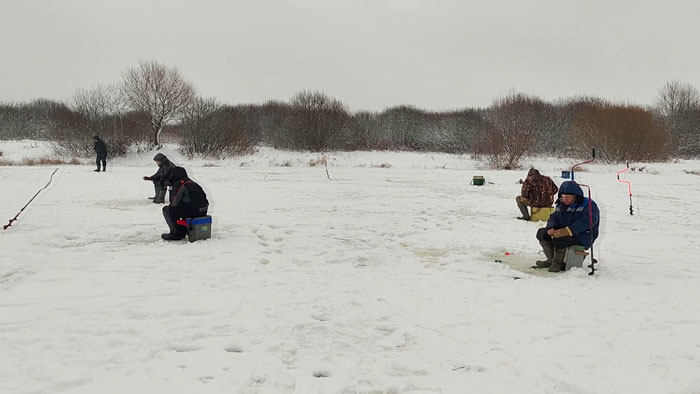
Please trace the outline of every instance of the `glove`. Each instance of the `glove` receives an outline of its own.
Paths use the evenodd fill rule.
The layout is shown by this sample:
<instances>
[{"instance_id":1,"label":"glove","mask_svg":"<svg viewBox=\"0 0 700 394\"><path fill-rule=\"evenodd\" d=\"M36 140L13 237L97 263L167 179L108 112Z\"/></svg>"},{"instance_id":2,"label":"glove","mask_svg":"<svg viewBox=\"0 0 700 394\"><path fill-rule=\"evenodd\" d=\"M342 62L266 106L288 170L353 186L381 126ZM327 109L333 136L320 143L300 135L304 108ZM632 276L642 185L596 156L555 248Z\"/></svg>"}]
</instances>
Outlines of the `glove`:
<instances>
[{"instance_id":1,"label":"glove","mask_svg":"<svg viewBox=\"0 0 700 394\"><path fill-rule=\"evenodd\" d=\"M552 235L553 238L558 238L570 236L573 236L573 234L568 226L564 228L554 230L553 234Z\"/></svg>"},{"instance_id":2,"label":"glove","mask_svg":"<svg viewBox=\"0 0 700 394\"><path fill-rule=\"evenodd\" d=\"M144 176L142 179L147 181L152 179L150 178L152 177L147 176Z\"/></svg>"}]
</instances>

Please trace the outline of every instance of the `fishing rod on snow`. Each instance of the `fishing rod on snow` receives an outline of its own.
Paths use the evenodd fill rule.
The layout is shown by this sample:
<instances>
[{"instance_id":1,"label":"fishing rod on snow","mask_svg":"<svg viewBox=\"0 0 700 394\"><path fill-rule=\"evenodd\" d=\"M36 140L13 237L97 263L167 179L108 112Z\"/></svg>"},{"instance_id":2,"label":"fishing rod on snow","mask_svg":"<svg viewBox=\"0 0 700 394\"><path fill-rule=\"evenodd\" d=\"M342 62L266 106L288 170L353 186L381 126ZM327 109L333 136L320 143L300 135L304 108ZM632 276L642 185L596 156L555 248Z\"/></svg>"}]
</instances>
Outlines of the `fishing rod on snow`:
<instances>
[{"instance_id":1,"label":"fishing rod on snow","mask_svg":"<svg viewBox=\"0 0 700 394\"><path fill-rule=\"evenodd\" d=\"M626 183L628 186L628 191L630 203L629 207L629 211L630 215L633 215L632 193L631 190L631 182L629 181L621 180L620 178L620 174L624 172L629 170L629 163L627 163L627 168L617 172L617 181L621 183Z\"/></svg>"},{"instance_id":2,"label":"fishing rod on snow","mask_svg":"<svg viewBox=\"0 0 700 394\"><path fill-rule=\"evenodd\" d=\"M5 230L11 226L13 222L17 220L18 217L31 202L37 197L39 193L47 188L51 183L54 175L58 170L58 168L56 168L52 173L49 180L45 186L37 191L37 192L20 210L15 216L15 217L10 220L7 224L3 226L3 230Z\"/></svg>"},{"instance_id":3,"label":"fishing rod on snow","mask_svg":"<svg viewBox=\"0 0 700 394\"><path fill-rule=\"evenodd\" d=\"M591 245L590 249L591 263L587 268L591 268L591 272L587 274L593 276L596 270L595 265L598 261L594 258L593 237L593 222L592 207L591 190L590 186L583 184L577 184L580 186L585 186L588 190L588 200L589 222L589 232L591 236ZM592 150L592 158L589 160L572 166L571 171L571 180L574 181L574 168L575 168L581 165L590 163L595 160L595 147Z\"/></svg>"}]
</instances>

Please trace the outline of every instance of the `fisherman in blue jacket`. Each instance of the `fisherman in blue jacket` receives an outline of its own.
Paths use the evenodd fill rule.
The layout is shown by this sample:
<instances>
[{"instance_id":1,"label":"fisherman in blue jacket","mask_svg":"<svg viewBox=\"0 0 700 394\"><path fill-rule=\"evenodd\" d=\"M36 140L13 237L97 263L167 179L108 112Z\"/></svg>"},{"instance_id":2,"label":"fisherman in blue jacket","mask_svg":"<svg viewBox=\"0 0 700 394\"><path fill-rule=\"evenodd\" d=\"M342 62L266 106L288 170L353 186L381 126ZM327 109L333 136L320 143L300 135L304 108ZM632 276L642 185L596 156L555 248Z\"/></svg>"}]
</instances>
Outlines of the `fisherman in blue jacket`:
<instances>
[{"instance_id":1,"label":"fisherman in blue jacket","mask_svg":"<svg viewBox=\"0 0 700 394\"><path fill-rule=\"evenodd\" d=\"M547 260L535 262L538 268L548 268L551 273L565 270L564 259L567 247L574 245L582 245L585 249L589 249L597 237L599 230L599 211L596 203L588 198L584 197L583 189L574 181L565 181L560 186L555 210L551 215L545 227L539 229L536 236L545 253Z\"/></svg>"}]
</instances>

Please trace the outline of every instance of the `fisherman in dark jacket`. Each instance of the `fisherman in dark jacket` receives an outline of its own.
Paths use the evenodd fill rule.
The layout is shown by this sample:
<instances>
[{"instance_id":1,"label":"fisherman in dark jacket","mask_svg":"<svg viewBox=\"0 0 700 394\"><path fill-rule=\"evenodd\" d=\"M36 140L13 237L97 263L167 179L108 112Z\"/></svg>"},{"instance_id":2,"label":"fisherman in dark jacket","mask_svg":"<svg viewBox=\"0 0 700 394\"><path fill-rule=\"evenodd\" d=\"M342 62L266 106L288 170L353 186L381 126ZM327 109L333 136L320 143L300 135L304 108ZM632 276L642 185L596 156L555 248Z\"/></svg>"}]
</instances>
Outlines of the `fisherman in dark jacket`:
<instances>
[{"instance_id":1,"label":"fisherman in dark jacket","mask_svg":"<svg viewBox=\"0 0 700 394\"><path fill-rule=\"evenodd\" d=\"M95 135L93 138L94 142L94 149L96 153L96 162L97 168L94 172L100 172L101 167L103 172L106 171L106 167L107 149L106 144L99 136Z\"/></svg>"},{"instance_id":2,"label":"fisherman in dark jacket","mask_svg":"<svg viewBox=\"0 0 700 394\"><path fill-rule=\"evenodd\" d=\"M565 269L563 260L567 248L572 245L582 245L585 249L589 249L599 234L599 210L595 202L584 197L583 190L575 181L565 181L559 188L559 198L554 213L551 214L546 227L538 229L537 236L548 260L535 262L538 268L549 268L549 272L558 272Z\"/></svg>"},{"instance_id":3,"label":"fisherman in dark jacket","mask_svg":"<svg viewBox=\"0 0 700 394\"><path fill-rule=\"evenodd\" d=\"M171 232L162 234L163 240L179 240L185 237L187 231L185 227L177 225L177 220L183 218L190 218L201 217L207 215L208 207L208 202L206 194L198 184L188 178L185 169L181 167L176 167L171 171L170 180L174 193L169 206L163 207L163 214Z\"/></svg>"},{"instance_id":4,"label":"fisherman in dark jacket","mask_svg":"<svg viewBox=\"0 0 700 394\"><path fill-rule=\"evenodd\" d=\"M540 174L536 168L530 168L526 179L523 183L521 189L521 195L516 197L516 202L522 214L518 219L525 220L531 220L530 215L528 210L528 206L533 207L551 207L553 203L554 195L557 194L558 189L555 183L548 177Z\"/></svg>"},{"instance_id":5,"label":"fisherman in dark jacket","mask_svg":"<svg viewBox=\"0 0 700 394\"><path fill-rule=\"evenodd\" d=\"M151 176L144 176L143 179L148 181L149 180L153 182L155 191L154 197L148 197L155 203L164 203L167 186L171 184L169 180L172 169L176 167L163 153L157 153L153 159L159 167L156 173ZM169 199L172 200L172 192Z\"/></svg>"}]
</instances>

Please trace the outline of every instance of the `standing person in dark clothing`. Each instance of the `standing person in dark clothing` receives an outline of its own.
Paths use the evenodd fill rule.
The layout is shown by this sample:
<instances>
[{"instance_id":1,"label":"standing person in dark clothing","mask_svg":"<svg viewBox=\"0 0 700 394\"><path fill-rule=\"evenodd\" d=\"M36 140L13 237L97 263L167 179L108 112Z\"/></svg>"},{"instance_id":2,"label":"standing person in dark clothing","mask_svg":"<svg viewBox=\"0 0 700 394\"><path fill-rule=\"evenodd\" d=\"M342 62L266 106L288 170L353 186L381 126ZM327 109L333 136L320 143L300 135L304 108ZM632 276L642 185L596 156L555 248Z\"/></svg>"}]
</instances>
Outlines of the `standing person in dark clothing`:
<instances>
[{"instance_id":1,"label":"standing person in dark clothing","mask_svg":"<svg viewBox=\"0 0 700 394\"><path fill-rule=\"evenodd\" d=\"M162 234L163 240L179 240L184 238L187 232L185 227L176 225L177 220L183 218L188 218L201 217L207 215L208 207L208 202L206 194L198 184L188 178L185 169L181 167L175 167L170 174L170 180L174 193L169 205L163 208L163 215L171 232Z\"/></svg>"},{"instance_id":2,"label":"standing person in dark clothing","mask_svg":"<svg viewBox=\"0 0 700 394\"><path fill-rule=\"evenodd\" d=\"M94 172L100 172L100 163L102 166L102 172L106 171L107 148L105 143L99 136L95 135L93 138L94 142L94 149L96 152L96 162L97 168Z\"/></svg>"},{"instance_id":3,"label":"standing person in dark clothing","mask_svg":"<svg viewBox=\"0 0 700 394\"><path fill-rule=\"evenodd\" d=\"M148 197L155 203L164 203L167 186L171 184L169 180L172 169L176 167L163 153L157 153L153 159L159 167L156 173L151 176L144 176L143 180L152 181L154 185L155 193L153 197ZM172 191L170 198L172 200Z\"/></svg>"},{"instance_id":4,"label":"standing person in dark clothing","mask_svg":"<svg viewBox=\"0 0 700 394\"><path fill-rule=\"evenodd\" d=\"M541 175L537 169L531 168L521 188L521 195L516 197L516 202L522 214L518 219L525 220L530 220L530 215L528 210L528 206L533 207L551 207L554 200L554 196L558 190L557 186L549 177Z\"/></svg>"},{"instance_id":5,"label":"standing person in dark clothing","mask_svg":"<svg viewBox=\"0 0 700 394\"><path fill-rule=\"evenodd\" d=\"M546 227L538 229L536 236L545 253L547 260L535 262L538 268L549 268L549 272L558 272L565 269L563 260L568 247L574 245L582 245L585 249L589 249L599 234L599 210L595 202L584 197L582 188L575 182L567 181L562 183L559 193L559 198L554 213L550 215Z\"/></svg>"}]
</instances>

